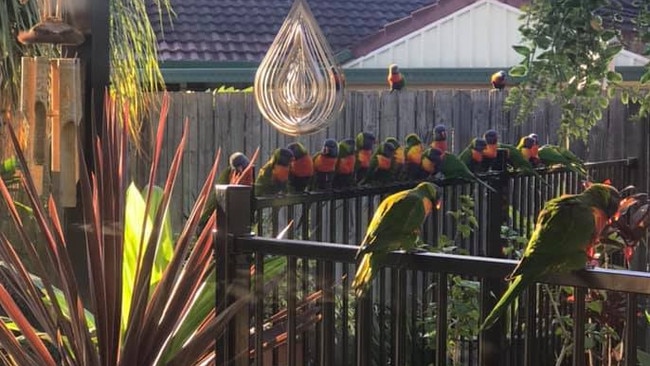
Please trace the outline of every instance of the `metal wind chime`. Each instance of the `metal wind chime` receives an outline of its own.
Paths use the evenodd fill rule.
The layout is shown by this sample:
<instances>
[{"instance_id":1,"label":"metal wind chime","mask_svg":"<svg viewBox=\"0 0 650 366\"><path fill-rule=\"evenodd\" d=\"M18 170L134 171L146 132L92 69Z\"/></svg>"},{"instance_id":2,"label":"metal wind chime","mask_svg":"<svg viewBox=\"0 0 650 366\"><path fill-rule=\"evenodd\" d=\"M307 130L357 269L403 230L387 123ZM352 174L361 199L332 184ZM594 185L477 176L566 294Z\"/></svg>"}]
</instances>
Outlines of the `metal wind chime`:
<instances>
[{"instance_id":1,"label":"metal wind chime","mask_svg":"<svg viewBox=\"0 0 650 366\"><path fill-rule=\"evenodd\" d=\"M60 207L72 207L76 205L76 186L79 162L77 147L77 135L83 112L82 104L83 100L80 59L74 58L23 57L21 61L22 71L20 108L28 127L26 155L29 167L40 194L51 190ZM84 40L84 34L64 21L64 2L60 0L42 0L39 5L42 10L41 21L30 29L19 33L18 40L25 44L80 45Z\"/></svg>"},{"instance_id":2,"label":"metal wind chime","mask_svg":"<svg viewBox=\"0 0 650 366\"><path fill-rule=\"evenodd\" d=\"M343 71L338 64L328 43L305 0L295 0L288 14L258 69L254 80L254 93L257 104L263 116L282 133L294 136L314 133L326 127L342 110L344 103L344 92L345 84Z\"/></svg>"}]
</instances>

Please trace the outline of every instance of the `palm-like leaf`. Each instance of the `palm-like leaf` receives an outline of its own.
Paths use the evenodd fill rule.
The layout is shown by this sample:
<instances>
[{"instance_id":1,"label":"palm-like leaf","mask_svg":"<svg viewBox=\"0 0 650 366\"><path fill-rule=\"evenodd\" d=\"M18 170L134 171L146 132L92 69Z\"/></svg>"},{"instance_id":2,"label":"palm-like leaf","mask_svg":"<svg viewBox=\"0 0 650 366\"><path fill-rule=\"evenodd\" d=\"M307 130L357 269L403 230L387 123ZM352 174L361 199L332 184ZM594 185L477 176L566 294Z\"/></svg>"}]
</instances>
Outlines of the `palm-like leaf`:
<instances>
[{"instance_id":1,"label":"palm-like leaf","mask_svg":"<svg viewBox=\"0 0 650 366\"><path fill-rule=\"evenodd\" d=\"M100 136L94 139L93 170L82 169L80 187L84 219L90 290L90 303L84 303L79 293L71 261L67 254L67 239L64 235L53 199L44 207L39 199L28 170L21 180L43 241L35 243L27 233L4 181L0 178L0 192L18 234L18 240L11 241L0 233L0 259L8 270L0 272L0 305L12 322L0 322L0 343L8 356L1 356L13 364L72 365L151 365L181 361L184 365L213 358L215 336L247 299L241 300L219 315L199 294L211 291L209 277L214 274L211 228L216 224L214 214L197 238L196 228L216 173L218 155L179 237L171 242L166 226L171 195L180 167L188 129L187 121L163 188L146 189L140 196L134 187L128 189L129 113L128 108L118 109L116 101L107 99L105 106L106 113ZM148 186L153 188L162 146L169 100L166 94L162 100L158 134L156 138ZM28 254L38 280L27 269L13 247L22 247ZM10 130L19 161L26 166L14 132ZM94 318L90 320L86 309L91 309ZM130 302L123 302L125 296L130 297Z\"/></svg>"}]
</instances>

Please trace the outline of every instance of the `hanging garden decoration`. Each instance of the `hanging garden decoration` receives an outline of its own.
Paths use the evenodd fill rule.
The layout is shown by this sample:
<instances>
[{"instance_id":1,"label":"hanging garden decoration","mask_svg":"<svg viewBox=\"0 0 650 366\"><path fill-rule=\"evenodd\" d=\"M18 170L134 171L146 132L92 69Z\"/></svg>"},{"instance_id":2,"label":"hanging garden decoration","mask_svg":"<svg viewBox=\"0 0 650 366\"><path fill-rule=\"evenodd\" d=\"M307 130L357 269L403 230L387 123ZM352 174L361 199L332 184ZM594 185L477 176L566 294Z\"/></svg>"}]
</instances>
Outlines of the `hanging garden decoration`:
<instances>
[{"instance_id":1,"label":"hanging garden decoration","mask_svg":"<svg viewBox=\"0 0 650 366\"><path fill-rule=\"evenodd\" d=\"M39 5L42 10L41 18L42 20L29 30L19 32L17 39L24 44L33 44L40 43L64 45L78 45L84 42L84 34L63 20L63 4L64 0L38 0L42 2Z\"/></svg>"},{"instance_id":2,"label":"hanging garden decoration","mask_svg":"<svg viewBox=\"0 0 650 366\"><path fill-rule=\"evenodd\" d=\"M254 88L255 98L262 115L282 133L295 136L313 133L322 129L341 112L344 101L344 76L342 70L336 61L328 43L305 0L295 0L285 20L260 65L255 76Z\"/></svg>"}]
</instances>

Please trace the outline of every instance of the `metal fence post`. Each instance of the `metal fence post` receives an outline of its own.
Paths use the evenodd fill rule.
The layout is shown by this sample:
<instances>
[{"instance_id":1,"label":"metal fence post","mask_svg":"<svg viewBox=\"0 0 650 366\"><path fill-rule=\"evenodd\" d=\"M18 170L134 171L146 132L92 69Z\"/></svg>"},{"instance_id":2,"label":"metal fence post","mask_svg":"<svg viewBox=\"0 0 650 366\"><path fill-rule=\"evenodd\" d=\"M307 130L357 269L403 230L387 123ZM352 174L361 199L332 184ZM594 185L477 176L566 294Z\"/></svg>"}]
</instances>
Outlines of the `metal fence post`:
<instances>
[{"instance_id":1,"label":"metal fence post","mask_svg":"<svg viewBox=\"0 0 650 366\"><path fill-rule=\"evenodd\" d=\"M503 243L501 236L501 226L507 223L509 202L508 197L509 180L505 171L489 180L489 184L496 189L496 193L488 192L488 213L486 253L487 257L503 257L502 249ZM502 364L501 359L502 352L505 342L505 324L501 318L489 329L482 332L479 336L479 355L480 365L489 366ZM495 304L498 297L504 289L503 279L497 278L482 278L481 283L481 319L485 319Z\"/></svg>"},{"instance_id":2,"label":"metal fence post","mask_svg":"<svg viewBox=\"0 0 650 366\"><path fill-rule=\"evenodd\" d=\"M251 206L252 190L251 186L235 185L215 185L215 192L217 200L216 209L215 251L217 281L216 298L216 309L217 315L240 298L250 296L250 273L251 257L247 254L239 253L233 245L233 238L251 235ZM244 306L234 317L226 327L225 331L216 343L216 365L249 366L249 344L250 312L248 306Z\"/></svg>"}]
</instances>

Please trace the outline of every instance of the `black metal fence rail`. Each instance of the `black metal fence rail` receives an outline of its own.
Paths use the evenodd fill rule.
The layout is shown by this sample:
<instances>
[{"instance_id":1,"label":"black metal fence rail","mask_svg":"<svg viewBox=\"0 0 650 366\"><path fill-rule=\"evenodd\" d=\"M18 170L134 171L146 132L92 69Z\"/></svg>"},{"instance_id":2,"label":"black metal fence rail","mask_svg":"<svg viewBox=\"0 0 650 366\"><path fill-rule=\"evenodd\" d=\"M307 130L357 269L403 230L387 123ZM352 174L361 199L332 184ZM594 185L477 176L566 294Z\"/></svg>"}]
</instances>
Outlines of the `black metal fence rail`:
<instances>
[{"instance_id":1,"label":"black metal fence rail","mask_svg":"<svg viewBox=\"0 0 650 366\"><path fill-rule=\"evenodd\" d=\"M333 275L324 270L315 280L328 295L324 295L313 305L318 313L318 331L320 340L311 354L297 352L301 324L307 311L298 306L304 298L294 282L298 275L296 263L305 258L313 259L325 267L332 264L354 264L356 251L354 247L339 244L251 237L236 237L232 242L233 255L252 259L255 265L255 274L248 280L256 285L251 288L255 299L252 315L253 322L235 323L231 325L252 329L251 349L229 350L233 361L245 351L243 364L267 365L259 355L264 354L264 334L256 330L264 328L263 315L265 295L263 291L264 273L264 256L270 255L286 257L290 265L283 280L287 283L285 294L288 303L284 329L287 340L287 350L273 365L341 365L345 364L368 365L448 365L450 358L446 341L437 341L432 349L417 349L417 338L423 335L409 325L409 306L413 299L407 295L410 282L426 280L434 289L433 297L441 316L436 317L431 327L438 336L438 340L445 340L449 324L446 319L449 291L454 287L448 283L450 276L455 275L480 279L482 289L489 289L491 280L499 281L513 269L517 261L501 259L428 253L393 253L386 261L386 266L392 270L391 277L398 285L391 301L390 332L383 335L385 344L374 344L380 334L372 325L376 312L366 304L358 303L348 321L356 322L356 331L350 331L348 324L341 324L343 317L335 312L337 298L353 296L337 290L337 284L346 274ZM638 317L638 295L650 295L650 273L615 270L594 269L565 274L556 274L546 277L543 282L549 284L575 287L575 301L570 308L573 319L573 349L584 349L585 334L583 330L587 320L584 301L588 289L601 289L626 293L626 333L622 335L625 346L623 366L636 365L636 337ZM528 322L523 338L523 347L511 347L515 340L507 339L506 322L499 322L491 333L484 332L479 336L477 358L463 361L462 365L550 365L547 359L555 356L541 354L544 337L539 330L535 311L536 291L529 291L521 297L520 311L524 311ZM480 302L482 317L492 307L493 300L488 291L483 291ZM574 352L565 364L580 366L586 365L584 352ZM250 286L236 291L237 296L246 296ZM346 337L350 340L347 344L341 341ZM356 344L356 353L351 347Z\"/></svg>"}]
</instances>

